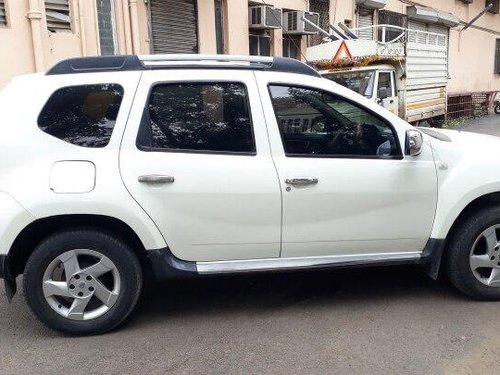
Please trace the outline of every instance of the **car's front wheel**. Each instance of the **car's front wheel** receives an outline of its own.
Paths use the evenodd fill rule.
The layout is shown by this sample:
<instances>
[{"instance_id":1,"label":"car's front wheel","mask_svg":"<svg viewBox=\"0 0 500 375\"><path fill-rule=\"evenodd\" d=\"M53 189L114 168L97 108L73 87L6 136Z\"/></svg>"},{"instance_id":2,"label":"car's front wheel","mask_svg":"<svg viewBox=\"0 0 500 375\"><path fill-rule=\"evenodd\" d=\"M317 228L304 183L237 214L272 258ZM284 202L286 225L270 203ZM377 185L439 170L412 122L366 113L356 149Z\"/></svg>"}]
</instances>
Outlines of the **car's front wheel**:
<instances>
[{"instance_id":1,"label":"car's front wheel","mask_svg":"<svg viewBox=\"0 0 500 375\"><path fill-rule=\"evenodd\" d=\"M82 335L103 333L114 328L127 318L136 304L142 287L142 272L138 259L127 244L109 234L95 230L82 229L57 233L40 243L30 257L25 268L23 279L24 294L28 304L41 321L53 329L71 334Z\"/></svg>"},{"instance_id":2,"label":"car's front wheel","mask_svg":"<svg viewBox=\"0 0 500 375\"><path fill-rule=\"evenodd\" d=\"M448 243L447 254L447 265L450 281L461 291L473 298L484 300L500 300L500 207L489 207L473 213L455 229L455 233Z\"/></svg>"}]
</instances>

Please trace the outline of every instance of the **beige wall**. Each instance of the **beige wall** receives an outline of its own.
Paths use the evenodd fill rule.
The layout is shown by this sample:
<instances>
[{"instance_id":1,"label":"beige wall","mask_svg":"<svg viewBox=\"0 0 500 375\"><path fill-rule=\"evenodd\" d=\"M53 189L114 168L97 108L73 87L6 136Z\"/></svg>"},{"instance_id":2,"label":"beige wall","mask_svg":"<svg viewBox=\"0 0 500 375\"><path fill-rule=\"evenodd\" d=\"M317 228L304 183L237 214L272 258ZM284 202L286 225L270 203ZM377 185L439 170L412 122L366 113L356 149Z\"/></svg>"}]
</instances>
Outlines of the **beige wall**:
<instances>
[{"instance_id":1,"label":"beige wall","mask_svg":"<svg viewBox=\"0 0 500 375\"><path fill-rule=\"evenodd\" d=\"M77 56L95 55L99 54L99 44L96 17L95 0L71 0L72 31L52 33L47 31L43 7L43 0L6 0L9 23L7 28L0 28L0 89L12 76L36 71L35 54L38 58L39 70L45 70L61 59ZM493 75L495 40L500 37L500 16L487 13L477 21L476 26L493 30L490 32L473 28L460 32L461 27L453 28L450 33L449 64L450 79L449 93L475 91L500 90L500 75ZM123 54L130 53L151 53L147 3L143 0L115 0L116 29L118 52ZM225 53L234 54L249 54L248 6L248 0L225 0ZM198 32L200 53L216 53L214 0L198 0ZM466 23L481 11L484 4L484 0L476 0L469 6L458 0L419 0L417 3L453 13ZM335 22L352 21L352 25L356 25L356 11L355 0L330 0L330 19ZM307 10L309 1L305 0L267 0L264 2L280 8ZM283 35L282 30L273 30L272 34L271 49L274 55L281 56ZM405 14L408 3L399 0L388 0L385 9ZM38 41L36 49L33 45L33 30ZM34 14L33 29L27 15ZM301 48L306 49L304 41Z\"/></svg>"},{"instance_id":2,"label":"beige wall","mask_svg":"<svg viewBox=\"0 0 500 375\"><path fill-rule=\"evenodd\" d=\"M25 17L28 11L28 2L20 1L16 2L8 1L6 4L7 15L9 22L8 27L4 28L0 28L0 87L4 86L11 76L35 71L31 35L28 22Z\"/></svg>"},{"instance_id":3,"label":"beige wall","mask_svg":"<svg viewBox=\"0 0 500 375\"><path fill-rule=\"evenodd\" d=\"M330 3L330 20L333 20L334 23L343 22L346 20L350 20L354 22L355 14L355 2L350 0L346 1L347 0L332 0ZM355 25L353 22L351 25Z\"/></svg>"}]
</instances>

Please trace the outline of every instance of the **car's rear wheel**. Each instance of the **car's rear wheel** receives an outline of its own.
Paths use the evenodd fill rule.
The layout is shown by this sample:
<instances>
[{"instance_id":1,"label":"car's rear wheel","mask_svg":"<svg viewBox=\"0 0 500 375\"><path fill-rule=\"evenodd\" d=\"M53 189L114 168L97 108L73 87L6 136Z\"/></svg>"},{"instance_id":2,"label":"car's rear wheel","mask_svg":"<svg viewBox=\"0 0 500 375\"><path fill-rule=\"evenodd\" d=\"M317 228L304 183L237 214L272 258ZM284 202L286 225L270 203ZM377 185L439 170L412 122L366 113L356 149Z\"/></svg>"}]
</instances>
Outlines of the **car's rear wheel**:
<instances>
[{"instance_id":1,"label":"car's rear wheel","mask_svg":"<svg viewBox=\"0 0 500 375\"><path fill-rule=\"evenodd\" d=\"M136 305L142 286L142 272L138 259L128 245L109 234L94 230L83 229L60 232L43 241L32 253L25 268L23 280L24 295L30 307L43 323L56 330L71 334L83 335L103 333L114 328L126 319Z\"/></svg>"},{"instance_id":2,"label":"car's rear wheel","mask_svg":"<svg viewBox=\"0 0 500 375\"><path fill-rule=\"evenodd\" d=\"M500 207L493 207L476 211L467 218L455 231L454 236L450 239L447 250L447 265L450 281L461 291L473 298L484 300L500 300Z\"/></svg>"}]
</instances>

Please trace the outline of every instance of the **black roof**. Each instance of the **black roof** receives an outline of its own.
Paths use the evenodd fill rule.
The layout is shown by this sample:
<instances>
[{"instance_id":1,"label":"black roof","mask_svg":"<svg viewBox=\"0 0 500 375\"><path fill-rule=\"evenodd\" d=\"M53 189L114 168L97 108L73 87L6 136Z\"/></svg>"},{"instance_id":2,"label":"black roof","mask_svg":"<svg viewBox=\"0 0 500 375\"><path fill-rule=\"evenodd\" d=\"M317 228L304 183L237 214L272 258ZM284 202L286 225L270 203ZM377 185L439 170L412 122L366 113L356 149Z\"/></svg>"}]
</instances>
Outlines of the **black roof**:
<instances>
[{"instance_id":1,"label":"black roof","mask_svg":"<svg viewBox=\"0 0 500 375\"><path fill-rule=\"evenodd\" d=\"M169 69L234 69L259 70L303 74L316 77L320 77L319 73L313 68L298 60L289 58L277 57L260 62L255 60L253 56L248 65L236 64L217 64L218 59L208 59L215 64L197 64L191 61L187 61L180 64L158 64L146 65L143 60L136 55L119 55L117 56L102 56L74 58L61 61L48 70L46 74L53 75L99 72L126 71ZM231 56L227 55L220 55L221 60L231 61Z\"/></svg>"}]
</instances>

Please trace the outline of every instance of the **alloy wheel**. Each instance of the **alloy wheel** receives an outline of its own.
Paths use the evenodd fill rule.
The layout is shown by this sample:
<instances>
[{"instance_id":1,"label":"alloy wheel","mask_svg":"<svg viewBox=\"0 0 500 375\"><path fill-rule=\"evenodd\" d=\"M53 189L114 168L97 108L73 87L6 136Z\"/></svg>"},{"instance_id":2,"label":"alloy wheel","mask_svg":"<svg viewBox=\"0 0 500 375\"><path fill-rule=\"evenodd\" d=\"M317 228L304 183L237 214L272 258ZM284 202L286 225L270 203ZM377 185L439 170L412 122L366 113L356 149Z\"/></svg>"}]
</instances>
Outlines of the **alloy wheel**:
<instances>
[{"instance_id":1,"label":"alloy wheel","mask_svg":"<svg viewBox=\"0 0 500 375\"><path fill-rule=\"evenodd\" d=\"M475 278L483 284L492 287L500 287L500 244L499 240L500 236L500 225L493 225L482 232L475 241L470 252L470 266Z\"/></svg>"},{"instance_id":2,"label":"alloy wheel","mask_svg":"<svg viewBox=\"0 0 500 375\"><path fill-rule=\"evenodd\" d=\"M64 252L52 261L45 270L42 283L44 297L52 309L63 317L74 320L91 320L101 316L111 309L118 299L120 292L120 275L116 266L109 258L96 251L88 249L78 249Z\"/></svg>"}]
</instances>

